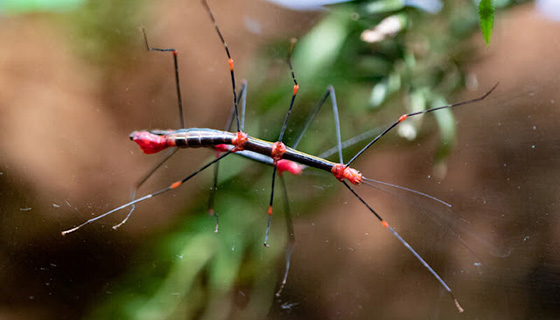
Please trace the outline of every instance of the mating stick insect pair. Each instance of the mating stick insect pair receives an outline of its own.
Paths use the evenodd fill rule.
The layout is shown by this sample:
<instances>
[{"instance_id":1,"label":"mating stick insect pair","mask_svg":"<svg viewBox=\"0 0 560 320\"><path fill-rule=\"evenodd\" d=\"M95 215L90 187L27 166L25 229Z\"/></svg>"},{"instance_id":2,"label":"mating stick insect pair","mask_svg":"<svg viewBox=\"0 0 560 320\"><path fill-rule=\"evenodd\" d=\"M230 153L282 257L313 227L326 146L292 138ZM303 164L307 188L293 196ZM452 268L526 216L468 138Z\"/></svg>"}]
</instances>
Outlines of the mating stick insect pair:
<instances>
[{"instance_id":1,"label":"mating stick insect pair","mask_svg":"<svg viewBox=\"0 0 560 320\"><path fill-rule=\"evenodd\" d=\"M294 41L288 57L288 63L294 85L291 100L277 142L270 142L254 138L243 132L247 85L244 81L238 94L237 90L233 61L228 47L206 0L201 1L226 52L231 78L233 97L233 110L225 130L230 130L232 123L236 122L236 132L196 128L185 128L178 70L177 51L171 48L154 48L149 45L146 34L143 29L147 49L151 51L171 52L173 56L181 130L153 130L135 131L130 134L130 139L137 143L146 154L154 154L169 148L166 156L135 185L131 194L130 202L89 220L73 228L62 232L63 235L73 232L90 223L125 208L131 209L123 221L113 227L115 230L128 220L135 208L135 204L154 197L176 188L206 169L214 165L214 186L210 197L209 212L213 213L214 193L216 189L218 166L220 161L231 154L237 154L258 162L272 165L272 183L268 211L268 220L263 244L267 246L273 210L274 190L276 177L286 171L298 175L304 167L311 167L332 173L379 221L383 227L389 231L433 276L450 296L459 311L463 310L451 289L433 268L357 193L351 185L370 184L367 182L380 182L366 178L357 170L349 166L361 155L390 131L408 118L445 109L478 102L484 99L496 88L497 84L482 96L470 100L416 112L405 114L378 134L347 162L343 160L342 151L343 145L341 138L338 111L334 89L330 86L322 99L313 111L292 146L288 147L283 142L284 136L299 88L292 66L291 57ZM164 163L181 148L200 148L198 147L213 148L222 153L217 157L186 177L162 189L139 198L135 198L138 188ZM337 163L299 151L296 148L309 125L328 98L330 98L334 114L339 162ZM286 267L284 277L277 294L279 295L286 282L294 240L293 229L290 218L288 217L290 243L286 253ZM424 196L450 206L441 200L414 190L389 184L382 183ZM216 212L216 233L218 230L218 216ZM238 110L241 101L241 112Z\"/></svg>"}]
</instances>

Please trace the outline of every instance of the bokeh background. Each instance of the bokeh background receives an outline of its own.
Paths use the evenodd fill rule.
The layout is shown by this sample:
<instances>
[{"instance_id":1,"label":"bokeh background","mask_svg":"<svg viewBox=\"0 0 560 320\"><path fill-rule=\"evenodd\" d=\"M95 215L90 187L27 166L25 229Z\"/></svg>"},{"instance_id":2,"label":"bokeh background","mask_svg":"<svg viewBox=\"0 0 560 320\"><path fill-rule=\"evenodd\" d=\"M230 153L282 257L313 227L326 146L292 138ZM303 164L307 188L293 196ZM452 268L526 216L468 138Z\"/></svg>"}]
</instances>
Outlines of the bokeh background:
<instances>
[{"instance_id":1,"label":"bokeh background","mask_svg":"<svg viewBox=\"0 0 560 320\"><path fill-rule=\"evenodd\" d=\"M478 29L476 6L472 1L427 2L408 7L397 1L348 2L317 11L291 10L268 2L251 0L211 1L211 6L235 59L237 78L249 81L247 133L275 141L290 98L292 85L286 60L292 36L299 39L292 61L301 87L286 141L294 138L309 112L331 83L336 89L344 139L388 124L404 112L477 97L499 81L499 88L483 102L425 117L387 136L354 164L368 177L420 190L453 204L451 210L425 198L389 187L355 189L447 280L466 312L461 315L431 275L331 175L307 169L301 176L285 176L296 241L288 282L280 298L273 296L283 276L286 234L284 197L278 192L269 249L263 246L272 168L230 155L222 162L215 210L220 213L220 233L214 234L215 219L206 213L213 175L207 171L175 191L139 204L131 219L117 231L112 229L127 213L119 212L64 237L59 232L127 202L130 188L161 156L143 154L127 137L132 130L178 128L172 61L169 55L146 51L140 29L144 26L153 46L178 48L187 127L223 128L233 102L225 53L199 1L156 1L14 2L4 1L0 21L0 304L0 319L538 319L557 319L560 315L559 202L560 152L559 71L560 25L550 17L554 9L543 9L543 3L498 2L491 44L487 47ZM181 150L139 192L150 193L190 173L215 156L212 150ZM301 149L316 155L336 144L332 116L328 103L301 143ZM375 42L383 21L397 27ZM346 159L359 149L359 143L344 150Z\"/></svg>"}]
</instances>

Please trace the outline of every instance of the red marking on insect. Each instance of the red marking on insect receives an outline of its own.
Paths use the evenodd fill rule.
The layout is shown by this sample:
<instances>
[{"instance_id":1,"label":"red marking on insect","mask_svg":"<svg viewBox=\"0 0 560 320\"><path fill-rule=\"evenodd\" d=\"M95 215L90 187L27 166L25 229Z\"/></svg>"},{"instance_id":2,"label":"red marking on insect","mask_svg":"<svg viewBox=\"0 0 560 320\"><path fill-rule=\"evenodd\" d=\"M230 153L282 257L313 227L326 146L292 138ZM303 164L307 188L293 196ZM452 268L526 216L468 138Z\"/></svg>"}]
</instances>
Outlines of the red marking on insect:
<instances>
[{"instance_id":1,"label":"red marking on insect","mask_svg":"<svg viewBox=\"0 0 560 320\"><path fill-rule=\"evenodd\" d=\"M343 164L337 164L332 167L331 172L338 180L342 181L346 179L350 182L355 185L357 185L361 184L362 180L362 174L358 171Z\"/></svg>"},{"instance_id":2,"label":"red marking on insect","mask_svg":"<svg viewBox=\"0 0 560 320\"><path fill-rule=\"evenodd\" d=\"M225 152L229 150L228 145L226 144L220 144L213 147L219 152Z\"/></svg>"},{"instance_id":3,"label":"red marking on insect","mask_svg":"<svg viewBox=\"0 0 560 320\"><path fill-rule=\"evenodd\" d=\"M297 93L299 89L299 85L297 84L295 86L294 84L293 92L294 97Z\"/></svg>"},{"instance_id":4,"label":"red marking on insect","mask_svg":"<svg viewBox=\"0 0 560 320\"><path fill-rule=\"evenodd\" d=\"M214 148L216 151L216 158L217 158L224 152L229 151L229 145L225 144L218 144L220 145L215 145Z\"/></svg>"},{"instance_id":5,"label":"red marking on insect","mask_svg":"<svg viewBox=\"0 0 560 320\"><path fill-rule=\"evenodd\" d=\"M271 156L272 160L273 158L273 164L276 165L279 160L281 160L284 154L287 150L285 145L282 142L278 141L272 145Z\"/></svg>"},{"instance_id":6,"label":"red marking on insect","mask_svg":"<svg viewBox=\"0 0 560 320\"><path fill-rule=\"evenodd\" d=\"M229 58L231 59L228 59L228 63L231 71L233 71L234 67L234 64L233 59Z\"/></svg>"},{"instance_id":7,"label":"red marking on insect","mask_svg":"<svg viewBox=\"0 0 560 320\"><path fill-rule=\"evenodd\" d=\"M382 220L381 222L383 226L383 227L388 228L389 228L389 225L386 221Z\"/></svg>"},{"instance_id":8,"label":"red marking on insect","mask_svg":"<svg viewBox=\"0 0 560 320\"><path fill-rule=\"evenodd\" d=\"M298 164L292 161L284 159L280 159L276 164L277 169L279 173L280 174L281 174L286 171L294 175L300 175L302 171L302 167Z\"/></svg>"},{"instance_id":9,"label":"red marking on insect","mask_svg":"<svg viewBox=\"0 0 560 320\"><path fill-rule=\"evenodd\" d=\"M408 116L409 115L405 114L403 115L399 118L398 122L401 122L405 120Z\"/></svg>"},{"instance_id":10,"label":"red marking on insect","mask_svg":"<svg viewBox=\"0 0 560 320\"><path fill-rule=\"evenodd\" d=\"M244 150L244 145L248 140L248 136L247 134L240 131L239 130L236 134L236 136L232 139L232 143L231 143L234 147L235 148L231 151L234 152L240 151Z\"/></svg>"},{"instance_id":11,"label":"red marking on insect","mask_svg":"<svg viewBox=\"0 0 560 320\"><path fill-rule=\"evenodd\" d=\"M268 215L272 215L273 211L273 210L272 206L269 206L268 211Z\"/></svg>"},{"instance_id":12,"label":"red marking on insect","mask_svg":"<svg viewBox=\"0 0 560 320\"><path fill-rule=\"evenodd\" d=\"M170 188L172 189L176 188L182 184L182 181L176 181L178 182L173 182L175 183L171 184Z\"/></svg>"},{"instance_id":13,"label":"red marking on insect","mask_svg":"<svg viewBox=\"0 0 560 320\"><path fill-rule=\"evenodd\" d=\"M135 131L130 135L130 139L137 143L145 154L152 154L157 153L171 146L175 146L174 141L170 140L167 140L164 136L153 134L147 131Z\"/></svg>"}]
</instances>

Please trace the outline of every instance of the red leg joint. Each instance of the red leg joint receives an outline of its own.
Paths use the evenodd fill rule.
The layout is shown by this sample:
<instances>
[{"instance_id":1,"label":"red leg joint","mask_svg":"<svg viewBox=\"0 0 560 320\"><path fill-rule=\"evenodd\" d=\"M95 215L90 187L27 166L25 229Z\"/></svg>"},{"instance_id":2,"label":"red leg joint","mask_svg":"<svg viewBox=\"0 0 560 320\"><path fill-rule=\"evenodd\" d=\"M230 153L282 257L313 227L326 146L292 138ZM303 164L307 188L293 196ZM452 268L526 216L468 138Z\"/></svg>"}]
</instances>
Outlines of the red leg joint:
<instances>
[{"instance_id":1,"label":"red leg joint","mask_svg":"<svg viewBox=\"0 0 560 320\"><path fill-rule=\"evenodd\" d=\"M342 181L346 179L350 182L355 185L359 185L362 181L362 174L358 171L343 164L337 164L332 167L331 172L338 180Z\"/></svg>"},{"instance_id":2,"label":"red leg joint","mask_svg":"<svg viewBox=\"0 0 560 320\"><path fill-rule=\"evenodd\" d=\"M248 136L247 134L240 131L239 131L235 134L237 135L233 138L231 143L234 147L232 151L233 152L241 151L244 150L244 146L245 144L248 140Z\"/></svg>"},{"instance_id":3,"label":"red leg joint","mask_svg":"<svg viewBox=\"0 0 560 320\"><path fill-rule=\"evenodd\" d=\"M278 161L282 159L283 155L287 150L284 144L283 143L278 141L273 144L271 152L271 157L273 160L273 164L276 165L277 165Z\"/></svg>"}]
</instances>

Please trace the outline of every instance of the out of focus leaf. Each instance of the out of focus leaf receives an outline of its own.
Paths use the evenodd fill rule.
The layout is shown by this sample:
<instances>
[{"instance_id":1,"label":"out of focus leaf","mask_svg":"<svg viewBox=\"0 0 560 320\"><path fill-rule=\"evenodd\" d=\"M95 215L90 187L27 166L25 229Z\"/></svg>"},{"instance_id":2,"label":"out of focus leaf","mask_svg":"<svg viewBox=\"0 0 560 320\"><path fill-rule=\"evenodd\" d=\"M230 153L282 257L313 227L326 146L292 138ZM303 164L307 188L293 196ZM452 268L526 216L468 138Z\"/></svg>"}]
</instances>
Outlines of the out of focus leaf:
<instances>
[{"instance_id":1,"label":"out of focus leaf","mask_svg":"<svg viewBox=\"0 0 560 320\"><path fill-rule=\"evenodd\" d=\"M66 11L74 9L85 2L85 0L2 0L0 3L0 13L6 13L10 14L30 12L37 11Z\"/></svg>"},{"instance_id":2,"label":"out of focus leaf","mask_svg":"<svg viewBox=\"0 0 560 320\"><path fill-rule=\"evenodd\" d=\"M405 7L405 5L404 1L400 0L379 0L381 1L376 1L369 3L365 6L365 11L370 14L377 14L399 10Z\"/></svg>"},{"instance_id":3,"label":"out of focus leaf","mask_svg":"<svg viewBox=\"0 0 560 320\"><path fill-rule=\"evenodd\" d=\"M297 43L294 55L294 61L306 61L298 65L298 72L303 83L308 78L315 79L319 71L324 70L334 63L338 56L348 33L348 19L343 15L330 15L315 27L302 39Z\"/></svg>"},{"instance_id":4,"label":"out of focus leaf","mask_svg":"<svg viewBox=\"0 0 560 320\"><path fill-rule=\"evenodd\" d=\"M494 16L494 7L491 0L481 0L479 4L479 9L480 25L486 44L489 45L493 26Z\"/></svg>"}]
</instances>

